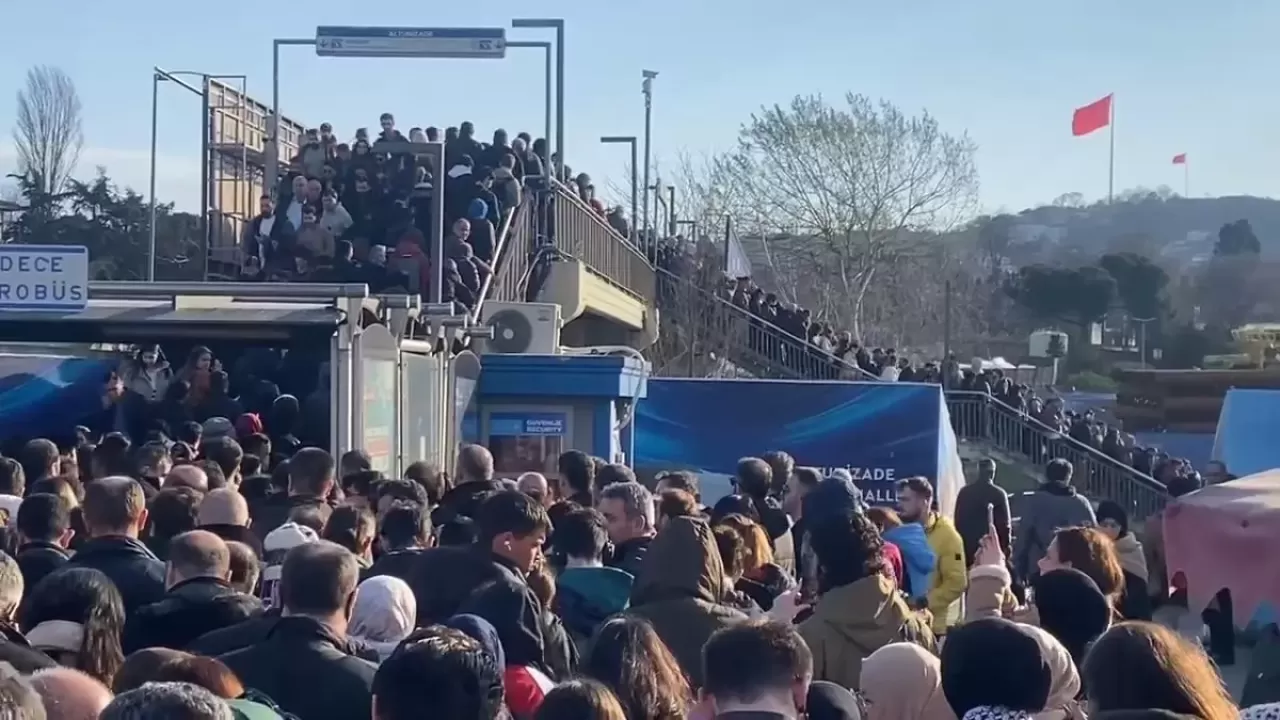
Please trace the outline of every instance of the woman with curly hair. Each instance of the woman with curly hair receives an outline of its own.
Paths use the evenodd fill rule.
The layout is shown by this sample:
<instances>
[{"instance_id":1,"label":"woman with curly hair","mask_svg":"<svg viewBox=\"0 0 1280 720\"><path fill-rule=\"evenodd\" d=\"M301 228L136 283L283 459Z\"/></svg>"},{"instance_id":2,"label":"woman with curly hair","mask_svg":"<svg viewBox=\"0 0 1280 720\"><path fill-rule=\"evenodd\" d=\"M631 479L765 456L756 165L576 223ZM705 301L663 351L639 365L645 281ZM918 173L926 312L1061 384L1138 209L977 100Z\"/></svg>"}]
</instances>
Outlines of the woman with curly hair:
<instances>
[{"instance_id":1,"label":"woman with curly hair","mask_svg":"<svg viewBox=\"0 0 1280 720\"><path fill-rule=\"evenodd\" d=\"M814 658L813 680L826 680L854 690L859 689L862 661L876 649L903 639L905 630L922 621L906 604L898 592L895 581L884 573L883 541L876 526L864 513L856 509L821 516L806 528L804 547L805 563L815 562L818 598L814 613L799 625L799 632L811 650Z\"/></svg>"},{"instance_id":2,"label":"woman with curly hair","mask_svg":"<svg viewBox=\"0 0 1280 720\"><path fill-rule=\"evenodd\" d=\"M681 720L686 717L688 707L692 700L692 691L675 658L646 620L631 616L618 616L602 625L581 669L587 675L601 682L615 692L630 720Z\"/></svg>"}]
</instances>

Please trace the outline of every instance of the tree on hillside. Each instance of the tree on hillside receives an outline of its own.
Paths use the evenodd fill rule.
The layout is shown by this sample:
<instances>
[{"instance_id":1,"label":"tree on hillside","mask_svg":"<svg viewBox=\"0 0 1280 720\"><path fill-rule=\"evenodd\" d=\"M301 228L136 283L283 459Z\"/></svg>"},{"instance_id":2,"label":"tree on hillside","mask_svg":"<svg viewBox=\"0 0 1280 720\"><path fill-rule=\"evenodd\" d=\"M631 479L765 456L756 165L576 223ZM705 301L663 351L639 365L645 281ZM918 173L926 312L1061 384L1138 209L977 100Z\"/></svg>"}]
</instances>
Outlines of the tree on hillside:
<instances>
[{"instance_id":1,"label":"tree on hillside","mask_svg":"<svg viewBox=\"0 0 1280 720\"><path fill-rule=\"evenodd\" d=\"M710 175L738 220L759 225L759 232L787 232L805 241L791 245L779 264L792 266L807 285L825 288L832 295L826 319L861 338L868 290L884 269L915 249L933 231L949 228L973 208L978 186L973 144L965 135L947 135L927 112L912 118L891 104L848 94L842 107L834 107L818 96L797 96L788 107L775 105L756 114L740 129L738 148L718 158Z\"/></svg>"},{"instance_id":2,"label":"tree on hillside","mask_svg":"<svg viewBox=\"0 0 1280 720\"><path fill-rule=\"evenodd\" d=\"M1158 318L1163 315L1166 307L1164 293L1170 279L1165 271L1146 257L1132 253L1116 253L1102 256L1097 264L1111 275L1115 282L1117 296L1127 312L1134 318Z\"/></svg>"},{"instance_id":3,"label":"tree on hillside","mask_svg":"<svg viewBox=\"0 0 1280 720\"><path fill-rule=\"evenodd\" d=\"M1233 222L1224 224L1219 230L1217 240L1214 247L1214 256L1260 255L1261 251L1261 244L1247 219L1240 219Z\"/></svg>"},{"instance_id":4,"label":"tree on hillside","mask_svg":"<svg viewBox=\"0 0 1280 720\"><path fill-rule=\"evenodd\" d=\"M1086 346L1087 331L1091 324L1099 322L1105 317L1116 295L1117 283L1107 271L1095 266L1068 268L1043 265L1032 265L1021 268L1006 286L1006 293L1037 321L1053 324L1063 323L1073 327L1077 338L1070 346L1074 356Z\"/></svg>"},{"instance_id":5,"label":"tree on hillside","mask_svg":"<svg viewBox=\"0 0 1280 720\"><path fill-rule=\"evenodd\" d=\"M19 172L43 195L52 195L61 192L73 173L83 145L82 106L73 82L60 68L36 65L28 71L24 88L17 94L17 116L14 130Z\"/></svg>"},{"instance_id":6,"label":"tree on hillside","mask_svg":"<svg viewBox=\"0 0 1280 720\"><path fill-rule=\"evenodd\" d=\"M21 204L25 209L5 231L0 241L28 244L82 245L88 247L93 280L146 280L149 251L149 207L143 196L129 189L119 190L100 167L98 174L91 182L69 181L66 191L55 196L48 194L28 176L18 178ZM157 206L157 280L199 280L203 274L201 229L198 215L174 212L172 203Z\"/></svg>"}]
</instances>

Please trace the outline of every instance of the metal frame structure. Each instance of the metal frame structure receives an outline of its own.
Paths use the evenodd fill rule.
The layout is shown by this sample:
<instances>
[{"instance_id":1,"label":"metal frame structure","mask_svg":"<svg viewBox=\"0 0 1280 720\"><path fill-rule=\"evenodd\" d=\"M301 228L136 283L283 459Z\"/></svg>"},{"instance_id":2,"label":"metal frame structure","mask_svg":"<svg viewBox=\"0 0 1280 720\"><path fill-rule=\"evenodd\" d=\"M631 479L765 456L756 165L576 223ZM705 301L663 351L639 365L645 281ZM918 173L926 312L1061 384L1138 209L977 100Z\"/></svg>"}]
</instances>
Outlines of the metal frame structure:
<instances>
[{"instance_id":1,"label":"metal frame structure","mask_svg":"<svg viewBox=\"0 0 1280 720\"><path fill-rule=\"evenodd\" d=\"M639 224L637 220L638 170L637 166L638 160L638 137L633 136L602 136L599 141L604 144L630 144L630 207L631 233L633 241L639 237Z\"/></svg>"},{"instance_id":2,"label":"metal frame structure","mask_svg":"<svg viewBox=\"0 0 1280 720\"><path fill-rule=\"evenodd\" d=\"M266 181L271 188L276 186L280 166L280 155L278 146L280 115L280 48L286 46L315 46L316 38L275 38L272 42L272 90L271 119L268 138L268 157ZM557 32L555 65L556 85L556 136L553 150L548 136L548 159L554 156L556 151L560 151L560 162L563 163L564 111L564 19L516 19L512 21L512 28L554 28ZM546 96L547 107L543 115L549 135L550 126L551 74L549 44L545 41L507 41L507 47L535 47L546 48L547 57L546 72L547 91Z\"/></svg>"},{"instance_id":3,"label":"metal frame structure","mask_svg":"<svg viewBox=\"0 0 1280 720\"><path fill-rule=\"evenodd\" d=\"M212 74L195 71L166 71L153 66L149 174L149 224L147 281L154 281L157 262L157 222L156 173L159 120L159 87L161 82L169 82L202 97L201 184L201 204L200 227L206 256L212 243L210 216L211 193L217 192L213 189L210 132L214 117L229 108L211 106L209 95L210 83L217 80L239 80L241 85L239 92L241 102L235 109L239 111L241 125L244 121L247 76L242 74ZM202 85L199 89L180 79L181 76L200 77Z\"/></svg>"}]
</instances>

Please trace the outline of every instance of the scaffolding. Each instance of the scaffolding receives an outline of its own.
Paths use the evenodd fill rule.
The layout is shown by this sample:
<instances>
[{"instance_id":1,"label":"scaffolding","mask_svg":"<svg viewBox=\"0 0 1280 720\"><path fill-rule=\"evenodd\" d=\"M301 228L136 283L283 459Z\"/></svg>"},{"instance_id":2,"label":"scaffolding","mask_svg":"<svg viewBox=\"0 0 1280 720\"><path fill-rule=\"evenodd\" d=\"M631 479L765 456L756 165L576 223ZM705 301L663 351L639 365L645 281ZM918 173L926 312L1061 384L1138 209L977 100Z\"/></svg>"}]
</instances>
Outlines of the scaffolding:
<instances>
[{"instance_id":1,"label":"scaffolding","mask_svg":"<svg viewBox=\"0 0 1280 720\"><path fill-rule=\"evenodd\" d=\"M274 194L274 189L264 188L267 158L266 149L271 112L268 106L229 84L210 78L205 85L205 121L204 132L206 152L202 158L204 185L202 189L207 225L203 275L206 280L235 280L241 265L241 240L246 224L259 213L259 197ZM297 153L305 128L302 124L282 116L280 122L281 158L286 162Z\"/></svg>"}]
</instances>

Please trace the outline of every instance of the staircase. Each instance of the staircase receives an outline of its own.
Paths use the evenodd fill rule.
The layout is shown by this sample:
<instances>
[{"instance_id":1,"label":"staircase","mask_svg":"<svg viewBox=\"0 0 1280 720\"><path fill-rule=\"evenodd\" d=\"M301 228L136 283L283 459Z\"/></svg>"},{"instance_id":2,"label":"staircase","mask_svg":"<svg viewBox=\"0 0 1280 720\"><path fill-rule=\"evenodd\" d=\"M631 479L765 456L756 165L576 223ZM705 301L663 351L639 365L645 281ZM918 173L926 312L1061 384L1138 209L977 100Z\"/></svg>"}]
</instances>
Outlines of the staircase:
<instances>
[{"instance_id":1,"label":"staircase","mask_svg":"<svg viewBox=\"0 0 1280 720\"><path fill-rule=\"evenodd\" d=\"M708 290L719 280L707 278L686 279L658 268L656 303L662 317L662 333L652 359L655 377L718 377L730 375L777 379L880 381L855 365L822 350L753 315ZM1112 499L1128 509L1135 521L1146 517L1163 506L1168 496L1162 483L1059 432L984 393L951 390L946 393L952 425L960 442L977 444L1039 471L1050 459L1065 458L1075 466L1075 485L1091 499Z\"/></svg>"}]
</instances>

